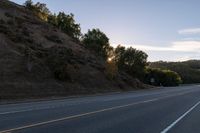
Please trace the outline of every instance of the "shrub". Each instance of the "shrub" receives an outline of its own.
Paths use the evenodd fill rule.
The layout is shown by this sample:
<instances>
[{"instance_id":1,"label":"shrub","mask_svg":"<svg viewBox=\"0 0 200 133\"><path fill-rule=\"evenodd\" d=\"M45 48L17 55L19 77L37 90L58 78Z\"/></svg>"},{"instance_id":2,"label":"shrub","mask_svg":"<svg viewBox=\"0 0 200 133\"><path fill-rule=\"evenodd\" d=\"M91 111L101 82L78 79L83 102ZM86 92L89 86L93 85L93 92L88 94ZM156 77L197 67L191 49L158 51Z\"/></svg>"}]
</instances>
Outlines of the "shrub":
<instances>
[{"instance_id":1,"label":"shrub","mask_svg":"<svg viewBox=\"0 0 200 133\"><path fill-rule=\"evenodd\" d=\"M158 86L162 85L163 86L177 86L182 83L181 77L175 72L173 71L167 70L155 69L151 68L147 68L146 72L145 81L146 83Z\"/></svg>"},{"instance_id":2,"label":"shrub","mask_svg":"<svg viewBox=\"0 0 200 133\"><path fill-rule=\"evenodd\" d=\"M7 24L12 25L14 25L14 21L12 19L8 19L10 20L7 20Z\"/></svg>"},{"instance_id":3,"label":"shrub","mask_svg":"<svg viewBox=\"0 0 200 133\"><path fill-rule=\"evenodd\" d=\"M5 24L5 21L2 19L0 19L0 24Z\"/></svg>"},{"instance_id":4,"label":"shrub","mask_svg":"<svg viewBox=\"0 0 200 133\"><path fill-rule=\"evenodd\" d=\"M50 41L61 44L62 43L64 42L58 37L59 36L53 35L47 36L46 34L45 38Z\"/></svg>"},{"instance_id":5,"label":"shrub","mask_svg":"<svg viewBox=\"0 0 200 133\"><path fill-rule=\"evenodd\" d=\"M5 12L5 16L11 18L13 18L13 15L7 12Z\"/></svg>"},{"instance_id":6,"label":"shrub","mask_svg":"<svg viewBox=\"0 0 200 133\"><path fill-rule=\"evenodd\" d=\"M36 13L37 16L41 19L47 21L47 19L50 13L49 9L46 7L46 4L38 2L35 4L31 1L33 0L27 0L24 4L27 9L31 10Z\"/></svg>"},{"instance_id":7,"label":"shrub","mask_svg":"<svg viewBox=\"0 0 200 133\"><path fill-rule=\"evenodd\" d=\"M54 74L54 77L59 80L63 81L68 80L70 80L70 77L68 73L69 70L67 69L68 67L68 62L71 58L73 56L72 51L71 49L68 49L64 47L55 46L55 47L50 48L48 51L48 56L46 60L47 64L51 70Z\"/></svg>"},{"instance_id":8,"label":"shrub","mask_svg":"<svg viewBox=\"0 0 200 133\"><path fill-rule=\"evenodd\" d=\"M10 31L11 30L7 29L9 28L4 25L0 25L0 33L8 34Z\"/></svg>"}]
</instances>

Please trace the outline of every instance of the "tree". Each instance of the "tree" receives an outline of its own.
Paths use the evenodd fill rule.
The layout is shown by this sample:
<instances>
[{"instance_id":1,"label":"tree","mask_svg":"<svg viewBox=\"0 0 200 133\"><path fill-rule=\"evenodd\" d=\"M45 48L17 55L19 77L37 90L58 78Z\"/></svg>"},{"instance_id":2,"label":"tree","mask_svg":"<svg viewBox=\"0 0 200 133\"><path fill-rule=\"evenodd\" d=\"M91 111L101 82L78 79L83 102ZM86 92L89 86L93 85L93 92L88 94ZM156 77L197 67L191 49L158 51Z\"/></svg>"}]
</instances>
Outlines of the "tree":
<instances>
[{"instance_id":1,"label":"tree","mask_svg":"<svg viewBox=\"0 0 200 133\"><path fill-rule=\"evenodd\" d=\"M142 79L144 75L145 66L147 65L147 59L148 55L142 51L135 49L131 47L127 48L127 49L124 47L119 45L115 50L115 60L117 64L119 69L126 71L126 72L134 77L136 77Z\"/></svg>"},{"instance_id":2,"label":"tree","mask_svg":"<svg viewBox=\"0 0 200 133\"><path fill-rule=\"evenodd\" d=\"M31 1L33 0L27 0L24 4L27 9L31 10L35 13L36 13L37 16L41 19L47 21L47 19L48 17L51 13L47 7L46 4L38 2L35 4Z\"/></svg>"},{"instance_id":3,"label":"tree","mask_svg":"<svg viewBox=\"0 0 200 133\"><path fill-rule=\"evenodd\" d=\"M35 10L38 12L38 16L43 20L47 21L47 19L49 15L50 13L51 15L51 13L47 7L46 4L38 2L33 6L35 6Z\"/></svg>"},{"instance_id":4,"label":"tree","mask_svg":"<svg viewBox=\"0 0 200 133\"><path fill-rule=\"evenodd\" d=\"M79 39L81 35L81 31L80 24L76 24L74 19L74 15L72 14L70 14L68 15L63 12L59 12L59 14L57 16L57 24L56 24L59 29L60 27L60 29L71 37L77 39Z\"/></svg>"},{"instance_id":5,"label":"tree","mask_svg":"<svg viewBox=\"0 0 200 133\"><path fill-rule=\"evenodd\" d=\"M126 57L124 57L126 50L127 49L123 46L119 45L115 48L114 53L114 59L117 64L120 70L121 69L126 69L124 68L123 68L125 63L124 58Z\"/></svg>"},{"instance_id":6,"label":"tree","mask_svg":"<svg viewBox=\"0 0 200 133\"><path fill-rule=\"evenodd\" d=\"M98 29L94 29L90 30L83 36L82 41L86 48L87 48L93 51L99 55L106 59L108 56L108 52L113 49L112 48L109 43L109 38L104 34L106 33L104 33Z\"/></svg>"},{"instance_id":7,"label":"tree","mask_svg":"<svg viewBox=\"0 0 200 133\"><path fill-rule=\"evenodd\" d=\"M27 0L24 4L26 8L31 9L33 9L34 5L33 7L33 3L32 0Z\"/></svg>"},{"instance_id":8,"label":"tree","mask_svg":"<svg viewBox=\"0 0 200 133\"><path fill-rule=\"evenodd\" d=\"M57 15L55 14L50 14L48 17L48 23L52 24L52 25L57 27L58 24L57 19Z\"/></svg>"},{"instance_id":9,"label":"tree","mask_svg":"<svg viewBox=\"0 0 200 133\"><path fill-rule=\"evenodd\" d=\"M46 4L38 2L35 4L31 1L33 0L27 0L24 4L26 8L32 11L41 19L45 21L46 21L54 26L58 27L60 29L64 32L71 37L75 39L79 39L81 35L81 31L80 24L77 24L74 19L74 15L72 14L68 14L70 15L63 13L65 12L59 12L59 14L58 15L54 14L51 13L47 7Z\"/></svg>"}]
</instances>

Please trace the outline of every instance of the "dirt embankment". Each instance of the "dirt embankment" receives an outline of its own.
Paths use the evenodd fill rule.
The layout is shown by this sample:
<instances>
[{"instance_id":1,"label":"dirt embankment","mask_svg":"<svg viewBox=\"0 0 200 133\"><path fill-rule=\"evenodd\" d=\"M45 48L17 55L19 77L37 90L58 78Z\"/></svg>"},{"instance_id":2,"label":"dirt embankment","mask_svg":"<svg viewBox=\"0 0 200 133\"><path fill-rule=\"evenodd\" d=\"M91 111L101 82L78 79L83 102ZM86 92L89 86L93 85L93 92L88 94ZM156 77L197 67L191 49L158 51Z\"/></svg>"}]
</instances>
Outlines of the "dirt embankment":
<instances>
[{"instance_id":1,"label":"dirt embankment","mask_svg":"<svg viewBox=\"0 0 200 133\"><path fill-rule=\"evenodd\" d=\"M1 0L0 3L0 99L15 99L44 97L55 96L63 96L81 94L90 94L94 93L116 91L138 89L147 87L136 79L133 78L124 73L119 73L116 79L112 80L108 79L105 73L105 64L102 60L86 49L79 43L60 31L54 27L38 19L33 13L21 6L6 0Z\"/></svg>"}]
</instances>

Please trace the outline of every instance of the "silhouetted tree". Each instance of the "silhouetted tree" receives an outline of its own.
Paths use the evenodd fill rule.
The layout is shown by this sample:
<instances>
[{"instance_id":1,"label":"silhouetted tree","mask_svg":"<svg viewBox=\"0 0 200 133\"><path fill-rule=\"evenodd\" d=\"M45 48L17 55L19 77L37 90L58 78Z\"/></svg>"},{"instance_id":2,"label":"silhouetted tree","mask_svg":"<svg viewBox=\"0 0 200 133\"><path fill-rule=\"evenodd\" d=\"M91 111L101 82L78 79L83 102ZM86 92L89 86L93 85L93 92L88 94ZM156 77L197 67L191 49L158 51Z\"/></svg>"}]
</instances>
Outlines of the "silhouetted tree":
<instances>
[{"instance_id":1,"label":"silhouetted tree","mask_svg":"<svg viewBox=\"0 0 200 133\"><path fill-rule=\"evenodd\" d=\"M124 47L119 45L115 50L115 60L117 64L119 69L126 71L126 72L134 77L138 77L138 78L142 79L144 75L145 66L147 65L147 59L148 55L142 51L135 49L131 47L127 48L127 49Z\"/></svg>"},{"instance_id":2,"label":"silhouetted tree","mask_svg":"<svg viewBox=\"0 0 200 133\"><path fill-rule=\"evenodd\" d=\"M114 57L115 63L116 61L119 68L120 69L125 69L123 68L125 63L124 61L124 57L126 50L127 49L123 46L119 45L115 48L114 53Z\"/></svg>"},{"instance_id":3,"label":"silhouetted tree","mask_svg":"<svg viewBox=\"0 0 200 133\"><path fill-rule=\"evenodd\" d=\"M25 6L25 7L29 9L33 9L34 7L32 0L27 0L27 2L26 0L24 4Z\"/></svg>"},{"instance_id":4,"label":"silhouetted tree","mask_svg":"<svg viewBox=\"0 0 200 133\"><path fill-rule=\"evenodd\" d=\"M108 57L108 53L112 48L109 43L109 38L104 34L106 33L104 33L98 29L94 29L90 30L83 36L82 41L86 48L87 48L94 51L96 53L106 59Z\"/></svg>"}]
</instances>

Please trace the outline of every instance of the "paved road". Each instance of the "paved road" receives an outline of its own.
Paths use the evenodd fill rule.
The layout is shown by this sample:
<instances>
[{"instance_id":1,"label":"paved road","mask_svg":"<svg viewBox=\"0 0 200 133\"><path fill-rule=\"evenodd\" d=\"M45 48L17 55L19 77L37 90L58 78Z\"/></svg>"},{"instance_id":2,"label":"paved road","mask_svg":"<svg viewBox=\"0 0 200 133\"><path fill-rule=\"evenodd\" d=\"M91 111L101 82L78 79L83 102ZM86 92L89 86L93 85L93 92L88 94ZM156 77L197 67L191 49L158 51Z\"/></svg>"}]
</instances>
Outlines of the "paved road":
<instances>
[{"instance_id":1,"label":"paved road","mask_svg":"<svg viewBox=\"0 0 200 133\"><path fill-rule=\"evenodd\" d=\"M131 92L116 94L110 94L99 96L84 97L80 98L67 99L48 101L27 103L3 105L0 105L0 133L12 132L21 133L200 133L200 85L194 85L192 86L186 86L167 88L163 88L154 90Z\"/></svg>"}]
</instances>

